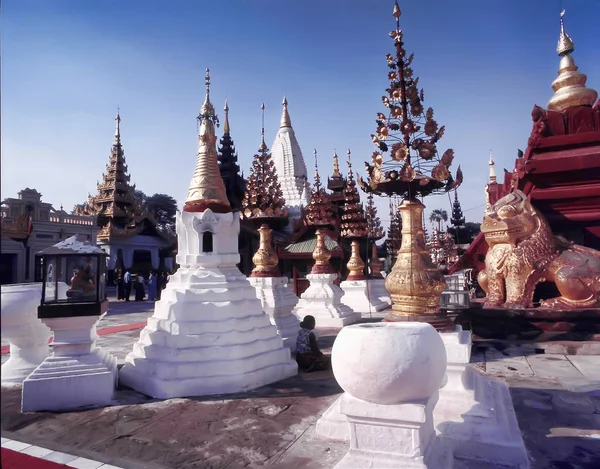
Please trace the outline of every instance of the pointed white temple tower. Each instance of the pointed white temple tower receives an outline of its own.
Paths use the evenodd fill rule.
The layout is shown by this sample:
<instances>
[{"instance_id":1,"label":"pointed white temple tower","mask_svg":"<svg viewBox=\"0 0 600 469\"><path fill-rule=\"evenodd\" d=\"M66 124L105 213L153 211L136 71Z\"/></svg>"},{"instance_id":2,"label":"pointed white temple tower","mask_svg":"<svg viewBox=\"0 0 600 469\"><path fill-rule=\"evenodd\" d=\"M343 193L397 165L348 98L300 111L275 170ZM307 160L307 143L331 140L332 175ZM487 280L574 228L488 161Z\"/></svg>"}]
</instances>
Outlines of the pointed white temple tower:
<instances>
[{"instance_id":1,"label":"pointed white temple tower","mask_svg":"<svg viewBox=\"0 0 600 469\"><path fill-rule=\"evenodd\" d=\"M288 227L291 231L292 221L301 217L301 207L307 205L309 197L309 185L307 181L307 171L304 159L293 128L292 129L291 121L288 110L288 103L285 96L282 103L283 107L280 128L276 136L271 150L275 167L289 214L290 222Z\"/></svg>"},{"instance_id":2,"label":"pointed white temple tower","mask_svg":"<svg viewBox=\"0 0 600 469\"><path fill-rule=\"evenodd\" d=\"M219 170L217 159L215 128L218 120L209 98L210 73L207 68L206 81L206 97L198 118L200 123L199 144L196 167L183 211L177 214L178 255L177 262L181 267L171 278L154 312L126 360L120 374L121 383L147 395L157 398L165 398L233 393L247 391L295 375L297 366L268 317L263 311L254 289L235 265L239 263L238 238L240 227L239 213L232 211Z\"/></svg>"}]
</instances>

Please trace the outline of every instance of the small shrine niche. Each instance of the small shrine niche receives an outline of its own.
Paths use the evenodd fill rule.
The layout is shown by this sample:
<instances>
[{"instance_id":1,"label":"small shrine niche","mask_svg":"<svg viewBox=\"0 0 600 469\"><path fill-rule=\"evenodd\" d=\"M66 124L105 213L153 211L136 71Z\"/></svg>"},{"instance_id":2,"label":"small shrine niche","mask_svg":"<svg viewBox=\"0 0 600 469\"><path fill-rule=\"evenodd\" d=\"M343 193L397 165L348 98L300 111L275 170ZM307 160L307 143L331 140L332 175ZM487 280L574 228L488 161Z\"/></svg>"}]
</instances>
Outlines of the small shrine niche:
<instances>
[{"instance_id":1,"label":"small shrine niche","mask_svg":"<svg viewBox=\"0 0 600 469\"><path fill-rule=\"evenodd\" d=\"M202 233L202 253L212 253L213 251L213 233L209 231L206 231Z\"/></svg>"},{"instance_id":2,"label":"small shrine niche","mask_svg":"<svg viewBox=\"0 0 600 469\"><path fill-rule=\"evenodd\" d=\"M106 265L106 253L101 249L87 241L86 236L80 235L75 235L41 252L43 267L42 299L38 312L39 318L69 317L102 314L107 307L105 279ZM60 282L70 286L65 295L61 295L58 286Z\"/></svg>"}]
</instances>

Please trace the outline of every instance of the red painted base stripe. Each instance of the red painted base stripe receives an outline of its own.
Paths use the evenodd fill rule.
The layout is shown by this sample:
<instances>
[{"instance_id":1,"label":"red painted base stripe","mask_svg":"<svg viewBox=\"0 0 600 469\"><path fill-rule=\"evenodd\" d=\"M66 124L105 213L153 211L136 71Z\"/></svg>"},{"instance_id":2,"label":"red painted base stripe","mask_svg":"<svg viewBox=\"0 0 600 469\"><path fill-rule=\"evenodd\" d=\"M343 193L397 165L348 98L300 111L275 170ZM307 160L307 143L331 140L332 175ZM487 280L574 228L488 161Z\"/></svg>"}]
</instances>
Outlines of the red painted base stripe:
<instances>
[{"instance_id":1,"label":"red painted base stripe","mask_svg":"<svg viewBox=\"0 0 600 469\"><path fill-rule=\"evenodd\" d=\"M1 465L2 469L67 469L71 466L41 459L5 448L1 448Z\"/></svg>"},{"instance_id":2,"label":"red painted base stripe","mask_svg":"<svg viewBox=\"0 0 600 469\"><path fill-rule=\"evenodd\" d=\"M142 328L146 326L146 321L143 322L126 324L108 327L97 330L97 334L100 336L108 335L120 332L137 330ZM0 352L1 355L8 354L10 351L10 346L2 346ZM52 339L49 339L49 345L52 341Z\"/></svg>"}]
</instances>

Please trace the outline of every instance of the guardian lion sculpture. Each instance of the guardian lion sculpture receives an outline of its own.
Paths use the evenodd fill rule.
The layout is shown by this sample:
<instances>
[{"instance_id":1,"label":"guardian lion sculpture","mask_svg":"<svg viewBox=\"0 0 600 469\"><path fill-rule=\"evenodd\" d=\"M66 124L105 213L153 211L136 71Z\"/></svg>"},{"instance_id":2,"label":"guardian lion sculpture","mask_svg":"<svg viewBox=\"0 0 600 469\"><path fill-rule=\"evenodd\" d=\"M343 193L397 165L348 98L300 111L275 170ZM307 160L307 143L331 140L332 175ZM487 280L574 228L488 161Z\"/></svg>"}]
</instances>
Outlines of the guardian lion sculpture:
<instances>
[{"instance_id":1,"label":"guardian lion sculpture","mask_svg":"<svg viewBox=\"0 0 600 469\"><path fill-rule=\"evenodd\" d=\"M479 283L487 295L485 307L501 307L515 309L523 309L532 307L535 288L538 283L545 281L554 282L562 296L541 302L541 307L562 310L600 307L600 252L572 243L561 237L554 236L547 221L533 206L522 191L516 190L497 201L484 217L481 229L489 246L485 262L485 270L480 272L478 276Z\"/></svg>"}]
</instances>

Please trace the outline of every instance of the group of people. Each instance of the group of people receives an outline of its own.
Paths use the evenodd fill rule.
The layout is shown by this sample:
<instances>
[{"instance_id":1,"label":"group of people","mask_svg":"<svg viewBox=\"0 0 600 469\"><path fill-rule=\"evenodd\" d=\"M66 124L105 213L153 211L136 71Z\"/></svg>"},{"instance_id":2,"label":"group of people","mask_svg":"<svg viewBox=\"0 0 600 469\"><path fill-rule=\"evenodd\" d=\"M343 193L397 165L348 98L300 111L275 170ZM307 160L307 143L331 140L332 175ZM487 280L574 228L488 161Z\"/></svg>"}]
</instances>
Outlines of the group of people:
<instances>
[{"instance_id":1,"label":"group of people","mask_svg":"<svg viewBox=\"0 0 600 469\"><path fill-rule=\"evenodd\" d=\"M133 290L135 301L143 301L146 296L146 285L148 289L148 300L153 301L160 299L161 290L165 288L169 276L166 272L158 273L155 271L150 271L147 282L141 274L132 275L128 269L124 274L120 268L115 271L116 276L114 282L117 287L117 299L122 300L129 301Z\"/></svg>"}]
</instances>

